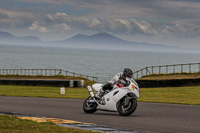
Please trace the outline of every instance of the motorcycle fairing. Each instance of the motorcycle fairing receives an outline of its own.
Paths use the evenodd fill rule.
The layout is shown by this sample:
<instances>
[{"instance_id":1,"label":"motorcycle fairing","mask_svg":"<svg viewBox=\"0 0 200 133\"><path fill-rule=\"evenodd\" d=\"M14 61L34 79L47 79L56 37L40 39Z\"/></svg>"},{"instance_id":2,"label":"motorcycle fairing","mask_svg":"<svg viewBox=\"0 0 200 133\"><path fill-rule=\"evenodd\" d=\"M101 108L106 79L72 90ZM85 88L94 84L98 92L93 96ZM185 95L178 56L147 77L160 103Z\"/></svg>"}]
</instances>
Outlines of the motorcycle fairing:
<instances>
[{"instance_id":1,"label":"motorcycle fairing","mask_svg":"<svg viewBox=\"0 0 200 133\"><path fill-rule=\"evenodd\" d=\"M96 91L100 91L100 89L104 86L102 85L104 84L96 83L92 85L92 88Z\"/></svg>"},{"instance_id":2,"label":"motorcycle fairing","mask_svg":"<svg viewBox=\"0 0 200 133\"><path fill-rule=\"evenodd\" d=\"M124 89L120 88L114 89L110 92L103 96L102 98L105 99L105 105L100 105L100 103L97 107L97 109L106 110L117 111L117 105L116 105L118 101L122 98L128 93L131 91L126 87L122 88Z\"/></svg>"}]
</instances>

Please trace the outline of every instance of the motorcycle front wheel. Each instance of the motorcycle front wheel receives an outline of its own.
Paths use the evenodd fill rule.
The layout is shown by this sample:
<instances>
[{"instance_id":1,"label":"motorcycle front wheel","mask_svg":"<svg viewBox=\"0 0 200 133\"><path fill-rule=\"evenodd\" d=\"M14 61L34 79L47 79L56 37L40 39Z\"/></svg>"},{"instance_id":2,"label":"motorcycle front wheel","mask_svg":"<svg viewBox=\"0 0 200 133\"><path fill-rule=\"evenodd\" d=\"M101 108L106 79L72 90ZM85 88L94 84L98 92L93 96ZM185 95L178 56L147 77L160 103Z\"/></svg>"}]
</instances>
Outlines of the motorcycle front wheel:
<instances>
[{"instance_id":1,"label":"motorcycle front wheel","mask_svg":"<svg viewBox=\"0 0 200 133\"><path fill-rule=\"evenodd\" d=\"M93 97L89 97L84 101L83 105L83 109L85 113L92 113L96 112L97 108L96 110L97 106L97 103L91 102L88 101L93 99L91 98Z\"/></svg>"},{"instance_id":2,"label":"motorcycle front wheel","mask_svg":"<svg viewBox=\"0 0 200 133\"><path fill-rule=\"evenodd\" d=\"M130 115L136 110L137 106L137 100L134 98L130 100L127 106L124 105L124 102L120 102L118 108L117 108L120 115L123 116L129 116Z\"/></svg>"}]
</instances>

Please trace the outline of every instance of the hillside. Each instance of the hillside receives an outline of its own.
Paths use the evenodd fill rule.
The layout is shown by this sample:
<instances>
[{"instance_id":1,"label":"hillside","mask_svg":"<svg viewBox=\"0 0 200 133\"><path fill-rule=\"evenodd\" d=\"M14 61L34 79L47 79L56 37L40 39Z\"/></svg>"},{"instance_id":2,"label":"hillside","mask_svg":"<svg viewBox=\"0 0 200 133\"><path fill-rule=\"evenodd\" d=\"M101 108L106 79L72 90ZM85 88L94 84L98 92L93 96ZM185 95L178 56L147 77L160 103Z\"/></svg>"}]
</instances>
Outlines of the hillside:
<instances>
[{"instance_id":1,"label":"hillside","mask_svg":"<svg viewBox=\"0 0 200 133\"><path fill-rule=\"evenodd\" d=\"M36 45L49 46L64 47L77 48L96 49L117 50L141 51L147 51L168 52L195 52L199 53L200 49L184 48L185 47L173 46L169 46L161 44L154 44L146 42L137 42L124 40L107 33L100 33L88 36L88 35L79 34L67 39L58 41L51 41L45 42L43 41L39 38L35 36L21 36L21 37L13 35L7 32L4 32L0 31L0 44L27 45L38 46Z\"/></svg>"},{"instance_id":2,"label":"hillside","mask_svg":"<svg viewBox=\"0 0 200 133\"><path fill-rule=\"evenodd\" d=\"M107 33L99 33L97 34L91 35L89 36L81 34L76 35L68 39L60 41L54 42L54 43L71 47L85 48L98 49L104 49L119 50L123 50L140 51L162 51L185 51L190 49L188 49L176 46L170 46L159 44L154 44L145 42L141 42L127 41L114 36Z\"/></svg>"},{"instance_id":3,"label":"hillside","mask_svg":"<svg viewBox=\"0 0 200 133\"><path fill-rule=\"evenodd\" d=\"M23 44L27 44L27 45L31 44L42 43L42 40L35 36L20 36L22 37L16 36L7 32L4 32L0 31L0 43L3 44L19 44L19 45Z\"/></svg>"}]
</instances>

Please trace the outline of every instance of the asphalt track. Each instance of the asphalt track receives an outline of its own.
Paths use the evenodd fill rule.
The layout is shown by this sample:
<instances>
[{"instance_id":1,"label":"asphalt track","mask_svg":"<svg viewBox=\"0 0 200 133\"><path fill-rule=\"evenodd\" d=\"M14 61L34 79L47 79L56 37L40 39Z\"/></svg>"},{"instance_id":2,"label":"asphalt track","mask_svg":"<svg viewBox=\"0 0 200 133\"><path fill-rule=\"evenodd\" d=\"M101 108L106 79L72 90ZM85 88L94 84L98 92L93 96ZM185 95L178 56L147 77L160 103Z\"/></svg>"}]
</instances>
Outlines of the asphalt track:
<instances>
[{"instance_id":1,"label":"asphalt track","mask_svg":"<svg viewBox=\"0 0 200 133\"><path fill-rule=\"evenodd\" d=\"M183 105L171 104L153 103L149 103L139 102L138 107L135 112L131 115L127 117L122 117L116 112L112 112L98 111L93 114L87 114L83 112L82 107L84 100L78 99L69 99L47 98L42 98L20 97L14 97L0 96L0 112L9 112L20 113L25 115L29 115L49 117L66 119L89 123L93 123L99 125L105 125L111 127L128 130L160 132L167 133L200 133L200 106Z\"/></svg>"}]
</instances>

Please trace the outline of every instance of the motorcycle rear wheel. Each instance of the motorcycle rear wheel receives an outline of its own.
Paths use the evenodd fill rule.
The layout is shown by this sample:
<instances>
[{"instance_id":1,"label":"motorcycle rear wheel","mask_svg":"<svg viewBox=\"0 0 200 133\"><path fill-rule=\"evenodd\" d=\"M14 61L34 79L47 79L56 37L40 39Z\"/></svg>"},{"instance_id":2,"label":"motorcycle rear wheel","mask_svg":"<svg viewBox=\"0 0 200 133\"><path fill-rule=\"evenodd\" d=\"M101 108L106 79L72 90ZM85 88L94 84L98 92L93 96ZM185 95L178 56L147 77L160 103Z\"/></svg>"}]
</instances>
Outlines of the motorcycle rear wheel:
<instances>
[{"instance_id":1,"label":"motorcycle rear wheel","mask_svg":"<svg viewBox=\"0 0 200 133\"><path fill-rule=\"evenodd\" d=\"M88 97L84 102L83 105L83 109L85 113L93 113L97 111L96 107L97 109L97 103L93 103L93 102L90 103L87 101L92 99L92 97Z\"/></svg>"},{"instance_id":2,"label":"motorcycle rear wheel","mask_svg":"<svg viewBox=\"0 0 200 133\"><path fill-rule=\"evenodd\" d=\"M128 106L124 106L124 102L120 102L118 108L117 108L120 115L123 116L129 116L130 115L136 110L137 106L137 100L134 98L130 100L128 104Z\"/></svg>"}]
</instances>

